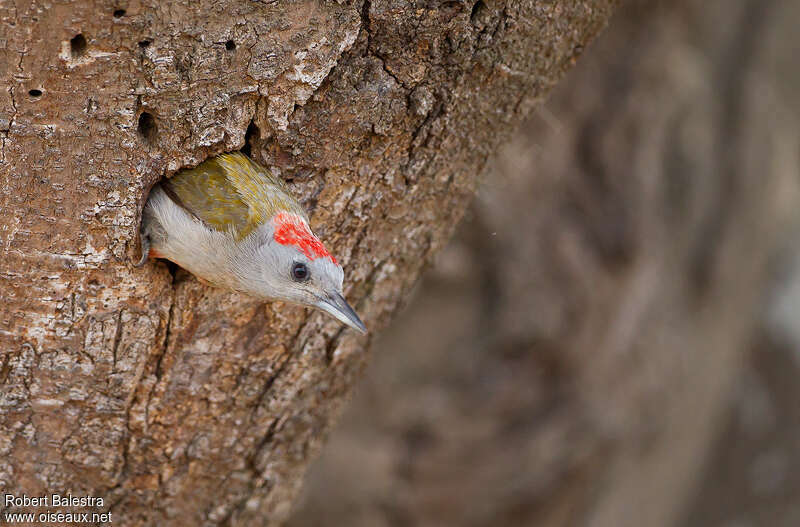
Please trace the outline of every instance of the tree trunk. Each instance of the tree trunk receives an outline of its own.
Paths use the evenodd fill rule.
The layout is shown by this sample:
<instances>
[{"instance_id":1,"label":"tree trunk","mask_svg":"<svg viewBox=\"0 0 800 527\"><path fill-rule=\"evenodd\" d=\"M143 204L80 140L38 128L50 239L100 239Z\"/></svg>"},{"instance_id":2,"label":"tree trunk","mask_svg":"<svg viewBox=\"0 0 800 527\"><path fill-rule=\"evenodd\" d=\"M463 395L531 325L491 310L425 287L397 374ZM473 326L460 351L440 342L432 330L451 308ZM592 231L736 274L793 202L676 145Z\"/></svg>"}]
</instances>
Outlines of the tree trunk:
<instances>
[{"instance_id":1,"label":"tree trunk","mask_svg":"<svg viewBox=\"0 0 800 527\"><path fill-rule=\"evenodd\" d=\"M299 488L302 474L363 367L367 342L319 313L206 287L188 274L158 261L136 270L138 220L148 189L160 178L223 151L247 148L255 159L279 169L310 211L312 226L344 265L349 289L346 293L373 332L387 323L433 253L445 244L470 198L488 155L551 87L605 23L614 0L405 3L366 0L363 4L310 1L98 2L26 2L0 1L0 161L0 231L2 247L0 278L0 489L16 495L40 496L53 493L101 497L117 522L127 525L240 524L283 520Z\"/></svg>"}]
</instances>

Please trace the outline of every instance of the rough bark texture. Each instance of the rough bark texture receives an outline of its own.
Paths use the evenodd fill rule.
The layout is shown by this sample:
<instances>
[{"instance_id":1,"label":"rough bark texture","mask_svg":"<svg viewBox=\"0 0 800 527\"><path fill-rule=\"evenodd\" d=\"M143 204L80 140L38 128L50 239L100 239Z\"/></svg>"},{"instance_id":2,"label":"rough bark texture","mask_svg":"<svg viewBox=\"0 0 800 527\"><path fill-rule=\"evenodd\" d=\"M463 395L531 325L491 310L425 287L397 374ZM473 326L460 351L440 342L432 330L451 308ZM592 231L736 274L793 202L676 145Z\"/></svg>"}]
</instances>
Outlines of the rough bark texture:
<instances>
[{"instance_id":1,"label":"rough bark texture","mask_svg":"<svg viewBox=\"0 0 800 527\"><path fill-rule=\"evenodd\" d=\"M775 243L800 211L800 75L797 68L799 4L793 0L635 1L613 18L609 28L493 165L467 222L422 286L415 300L376 346L377 358L353 405L310 478L305 504L289 524L293 526L568 526L623 527L797 525L797 388L785 356L757 369L760 382L740 389L751 396L741 419L751 439L747 448L732 441L740 427L727 428L711 457L708 449L761 317L762 299ZM782 326L795 328L790 342L799 342L797 304L786 300ZM736 451L757 451L769 435L784 436L750 463L736 460ZM704 461L717 458L711 479L698 491ZM799 286L780 282L780 289L794 289L797 302ZM690 514L681 514L688 497L693 504Z\"/></svg>"},{"instance_id":2,"label":"rough bark texture","mask_svg":"<svg viewBox=\"0 0 800 527\"><path fill-rule=\"evenodd\" d=\"M345 266L350 298L371 328L380 328L399 305L431 255L443 246L462 214L489 153L568 68L611 13L614 0L573 1L441 2L220 1L30 2L0 0L0 242L0 489L17 494L39 495L54 492L101 496L124 525L242 524L283 519L299 487L301 475L364 363L366 342L322 315L204 287L190 276L158 262L136 270L138 216L149 188L160 178L220 152L248 146L253 157L280 170L312 213L312 226Z\"/></svg>"}]
</instances>

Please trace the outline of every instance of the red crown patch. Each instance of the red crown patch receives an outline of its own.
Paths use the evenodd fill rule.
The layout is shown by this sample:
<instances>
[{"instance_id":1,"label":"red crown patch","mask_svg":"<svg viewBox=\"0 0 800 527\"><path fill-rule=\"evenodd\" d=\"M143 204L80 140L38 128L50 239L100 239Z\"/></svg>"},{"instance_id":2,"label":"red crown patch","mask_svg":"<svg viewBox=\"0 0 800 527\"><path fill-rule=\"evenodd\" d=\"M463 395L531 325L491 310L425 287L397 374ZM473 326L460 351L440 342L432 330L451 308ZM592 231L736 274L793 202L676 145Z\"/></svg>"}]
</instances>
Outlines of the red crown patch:
<instances>
[{"instance_id":1,"label":"red crown patch","mask_svg":"<svg viewBox=\"0 0 800 527\"><path fill-rule=\"evenodd\" d=\"M299 249L307 257L312 260L322 257L330 258L333 263L337 263L336 259L327 250L322 243L311 231L304 219L297 215L282 212L276 214L272 220L274 231L274 237L275 241L282 245L293 245Z\"/></svg>"}]
</instances>

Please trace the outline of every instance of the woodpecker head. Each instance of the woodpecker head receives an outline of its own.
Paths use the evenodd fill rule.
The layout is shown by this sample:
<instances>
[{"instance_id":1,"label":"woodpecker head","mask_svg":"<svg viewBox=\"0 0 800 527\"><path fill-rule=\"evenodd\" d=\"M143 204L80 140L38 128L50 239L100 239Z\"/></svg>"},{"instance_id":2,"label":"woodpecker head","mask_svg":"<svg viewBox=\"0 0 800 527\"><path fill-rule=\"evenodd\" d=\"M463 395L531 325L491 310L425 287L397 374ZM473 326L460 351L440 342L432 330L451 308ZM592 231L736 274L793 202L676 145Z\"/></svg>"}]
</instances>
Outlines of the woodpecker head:
<instances>
[{"instance_id":1,"label":"woodpecker head","mask_svg":"<svg viewBox=\"0 0 800 527\"><path fill-rule=\"evenodd\" d=\"M257 248L252 261L258 262L256 276L246 278L246 282L256 289L256 293L263 297L282 300L320 309L361 333L366 333L366 327L342 295L343 269L309 228L304 218L289 212L278 212L264 226L260 237L262 242Z\"/></svg>"}]
</instances>

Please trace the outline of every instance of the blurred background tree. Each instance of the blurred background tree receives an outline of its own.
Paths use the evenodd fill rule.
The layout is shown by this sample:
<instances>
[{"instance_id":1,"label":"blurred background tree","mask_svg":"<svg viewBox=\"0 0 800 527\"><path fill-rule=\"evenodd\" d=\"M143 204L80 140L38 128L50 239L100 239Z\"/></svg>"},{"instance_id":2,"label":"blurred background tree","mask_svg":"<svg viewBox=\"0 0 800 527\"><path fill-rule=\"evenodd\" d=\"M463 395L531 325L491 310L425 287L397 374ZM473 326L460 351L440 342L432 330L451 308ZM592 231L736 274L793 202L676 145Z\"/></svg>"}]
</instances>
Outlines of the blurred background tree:
<instances>
[{"instance_id":1,"label":"blurred background tree","mask_svg":"<svg viewBox=\"0 0 800 527\"><path fill-rule=\"evenodd\" d=\"M305 497L290 526L621 526L795 526L800 524L800 416L798 412L800 265L797 236L800 170L800 34L800 3L791 0L627 1L606 32L489 167L489 174L458 235L427 274L408 310L376 346L376 358L352 405L311 473Z\"/></svg>"}]
</instances>

